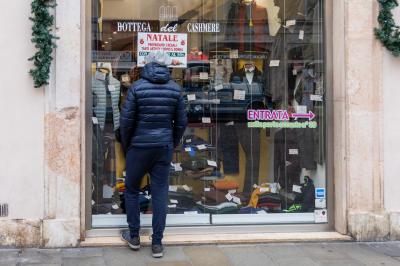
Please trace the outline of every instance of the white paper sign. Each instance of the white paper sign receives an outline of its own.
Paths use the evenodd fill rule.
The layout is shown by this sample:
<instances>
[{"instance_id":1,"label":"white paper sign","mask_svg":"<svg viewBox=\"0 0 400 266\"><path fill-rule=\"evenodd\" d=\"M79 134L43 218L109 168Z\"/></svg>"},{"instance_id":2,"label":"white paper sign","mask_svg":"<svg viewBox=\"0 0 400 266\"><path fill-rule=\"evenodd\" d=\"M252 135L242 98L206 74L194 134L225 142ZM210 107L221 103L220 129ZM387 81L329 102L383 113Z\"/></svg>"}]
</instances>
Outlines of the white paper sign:
<instances>
[{"instance_id":1,"label":"white paper sign","mask_svg":"<svg viewBox=\"0 0 400 266\"><path fill-rule=\"evenodd\" d=\"M103 82L106 78L106 74L102 72L98 71L96 71L95 76L95 78L98 80L102 80Z\"/></svg>"},{"instance_id":2,"label":"white paper sign","mask_svg":"<svg viewBox=\"0 0 400 266\"><path fill-rule=\"evenodd\" d=\"M174 199L170 199L170 203L174 204L178 204L178 200Z\"/></svg>"},{"instance_id":3,"label":"white paper sign","mask_svg":"<svg viewBox=\"0 0 400 266\"><path fill-rule=\"evenodd\" d=\"M296 105L296 112L299 114L307 114L307 106L302 105L298 105L297 107Z\"/></svg>"},{"instance_id":4,"label":"white paper sign","mask_svg":"<svg viewBox=\"0 0 400 266\"><path fill-rule=\"evenodd\" d=\"M207 146L203 144L199 145L196 146L198 150L203 150L207 149Z\"/></svg>"},{"instance_id":5,"label":"white paper sign","mask_svg":"<svg viewBox=\"0 0 400 266\"><path fill-rule=\"evenodd\" d=\"M177 192L177 188L178 190L177 186L170 185L169 187L169 191L173 192Z\"/></svg>"},{"instance_id":6,"label":"white paper sign","mask_svg":"<svg viewBox=\"0 0 400 266\"><path fill-rule=\"evenodd\" d=\"M211 123L211 118L209 117L202 117L202 123Z\"/></svg>"},{"instance_id":7,"label":"white paper sign","mask_svg":"<svg viewBox=\"0 0 400 266\"><path fill-rule=\"evenodd\" d=\"M236 49L232 49L234 50L230 50L230 55L228 56L232 59L238 58L239 56L238 50Z\"/></svg>"},{"instance_id":8,"label":"white paper sign","mask_svg":"<svg viewBox=\"0 0 400 266\"><path fill-rule=\"evenodd\" d=\"M322 95L310 95L310 100L313 101L317 101L322 102L323 100L323 99Z\"/></svg>"},{"instance_id":9,"label":"white paper sign","mask_svg":"<svg viewBox=\"0 0 400 266\"><path fill-rule=\"evenodd\" d=\"M295 185L293 185L292 190L293 192L302 193L301 186Z\"/></svg>"},{"instance_id":10,"label":"white paper sign","mask_svg":"<svg viewBox=\"0 0 400 266\"><path fill-rule=\"evenodd\" d=\"M226 126L233 126L234 125L234 121L229 122L225 123Z\"/></svg>"},{"instance_id":11,"label":"white paper sign","mask_svg":"<svg viewBox=\"0 0 400 266\"><path fill-rule=\"evenodd\" d=\"M278 67L280 63L280 60L271 60L270 63L270 67Z\"/></svg>"},{"instance_id":12,"label":"white paper sign","mask_svg":"<svg viewBox=\"0 0 400 266\"><path fill-rule=\"evenodd\" d=\"M315 199L315 208L324 209L326 208L326 199Z\"/></svg>"},{"instance_id":13,"label":"white paper sign","mask_svg":"<svg viewBox=\"0 0 400 266\"><path fill-rule=\"evenodd\" d=\"M245 100L245 96L246 94L245 90L234 90L234 97L232 97L236 100Z\"/></svg>"},{"instance_id":14,"label":"white paper sign","mask_svg":"<svg viewBox=\"0 0 400 266\"><path fill-rule=\"evenodd\" d=\"M211 190L212 189L205 187L207 188L204 188L205 193L206 192L210 192Z\"/></svg>"},{"instance_id":15,"label":"white paper sign","mask_svg":"<svg viewBox=\"0 0 400 266\"><path fill-rule=\"evenodd\" d=\"M116 89L114 85L108 85L108 89L110 92L114 92Z\"/></svg>"},{"instance_id":16,"label":"white paper sign","mask_svg":"<svg viewBox=\"0 0 400 266\"><path fill-rule=\"evenodd\" d=\"M194 94L188 94L187 97L188 101L195 101L196 99L196 95Z\"/></svg>"},{"instance_id":17,"label":"white paper sign","mask_svg":"<svg viewBox=\"0 0 400 266\"><path fill-rule=\"evenodd\" d=\"M296 20L287 20L286 23L286 27L292 26L296 25Z\"/></svg>"},{"instance_id":18,"label":"white paper sign","mask_svg":"<svg viewBox=\"0 0 400 266\"><path fill-rule=\"evenodd\" d=\"M315 223L326 223L328 222L327 211L326 209L321 209L323 210L316 210L314 211Z\"/></svg>"},{"instance_id":19,"label":"white paper sign","mask_svg":"<svg viewBox=\"0 0 400 266\"><path fill-rule=\"evenodd\" d=\"M208 72L200 72L199 77L200 80L207 80L208 78Z\"/></svg>"},{"instance_id":20,"label":"white paper sign","mask_svg":"<svg viewBox=\"0 0 400 266\"><path fill-rule=\"evenodd\" d=\"M166 53L172 58L172 63L167 67L180 68L187 68L187 34L179 33L162 33L138 32L137 49L137 59L139 67L143 67L145 63L145 57L151 52L159 52Z\"/></svg>"},{"instance_id":21,"label":"white paper sign","mask_svg":"<svg viewBox=\"0 0 400 266\"><path fill-rule=\"evenodd\" d=\"M223 89L224 88L222 84L219 84L214 87L215 91L218 91Z\"/></svg>"},{"instance_id":22,"label":"white paper sign","mask_svg":"<svg viewBox=\"0 0 400 266\"><path fill-rule=\"evenodd\" d=\"M302 40L304 39L304 30L300 30L299 35L299 39Z\"/></svg>"},{"instance_id":23,"label":"white paper sign","mask_svg":"<svg viewBox=\"0 0 400 266\"><path fill-rule=\"evenodd\" d=\"M225 198L229 201L231 201L233 198L231 194L229 193L228 192L225 196Z\"/></svg>"},{"instance_id":24,"label":"white paper sign","mask_svg":"<svg viewBox=\"0 0 400 266\"><path fill-rule=\"evenodd\" d=\"M93 124L98 124L99 122L98 123L98 118L96 117L92 117L92 120Z\"/></svg>"},{"instance_id":25,"label":"white paper sign","mask_svg":"<svg viewBox=\"0 0 400 266\"><path fill-rule=\"evenodd\" d=\"M299 153L298 149L289 149L289 155L298 155Z\"/></svg>"},{"instance_id":26,"label":"white paper sign","mask_svg":"<svg viewBox=\"0 0 400 266\"><path fill-rule=\"evenodd\" d=\"M208 165L210 166L217 167L217 163L216 162L211 160L207 160Z\"/></svg>"}]
</instances>

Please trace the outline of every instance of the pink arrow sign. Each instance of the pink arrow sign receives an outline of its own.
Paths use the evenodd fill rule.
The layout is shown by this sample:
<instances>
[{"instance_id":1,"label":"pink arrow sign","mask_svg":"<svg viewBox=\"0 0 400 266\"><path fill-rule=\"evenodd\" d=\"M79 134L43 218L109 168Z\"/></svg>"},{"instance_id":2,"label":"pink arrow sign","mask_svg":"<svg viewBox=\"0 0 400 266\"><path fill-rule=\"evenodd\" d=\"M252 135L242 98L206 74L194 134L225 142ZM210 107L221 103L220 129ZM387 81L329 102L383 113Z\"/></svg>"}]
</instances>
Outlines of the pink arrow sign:
<instances>
[{"instance_id":1,"label":"pink arrow sign","mask_svg":"<svg viewBox=\"0 0 400 266\"><path fill-rule=\"evenodd\" d=\"M310 111L306 114L295 114L297 113L291 114L292 119L293 118L295 118L296 121L299 118L308 118L309 120L310 121L314 119L315 118L315 114L311 111Z\"/></svg>"}]
</instances>

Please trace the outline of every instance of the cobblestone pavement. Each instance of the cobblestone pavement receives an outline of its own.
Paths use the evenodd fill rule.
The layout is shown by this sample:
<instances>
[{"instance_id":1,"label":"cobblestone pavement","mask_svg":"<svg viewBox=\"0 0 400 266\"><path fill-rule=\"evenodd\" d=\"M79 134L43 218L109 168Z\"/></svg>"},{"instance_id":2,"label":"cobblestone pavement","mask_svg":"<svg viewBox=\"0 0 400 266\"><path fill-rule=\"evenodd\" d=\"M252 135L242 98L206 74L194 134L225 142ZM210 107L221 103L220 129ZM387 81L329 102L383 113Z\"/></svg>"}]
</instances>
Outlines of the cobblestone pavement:
<instances>
[{"instance_id":1,"label":"cobblestone pavement","mask_svg":"<svg viewBox=\"0 0 400 266\"><path fill-rule=\"evenodd\" d=\"M52 249L0 249L0 266L21 265L44 265L87 266L91 265L98 266L113 265L117 266L121 265L178 266L185 266L189 265L200 266L214 266L235 265L239 266L266 265L310 266L319 265L327 266L332 265L400 265L400 242L370 243L340 242L342 243L289 243L238 245L215 245L167 246L164 258L160 259L151 258L150 247L143 247L140 251L136 252L124 247L82 248Z\"/></svg>"}]
</instances>

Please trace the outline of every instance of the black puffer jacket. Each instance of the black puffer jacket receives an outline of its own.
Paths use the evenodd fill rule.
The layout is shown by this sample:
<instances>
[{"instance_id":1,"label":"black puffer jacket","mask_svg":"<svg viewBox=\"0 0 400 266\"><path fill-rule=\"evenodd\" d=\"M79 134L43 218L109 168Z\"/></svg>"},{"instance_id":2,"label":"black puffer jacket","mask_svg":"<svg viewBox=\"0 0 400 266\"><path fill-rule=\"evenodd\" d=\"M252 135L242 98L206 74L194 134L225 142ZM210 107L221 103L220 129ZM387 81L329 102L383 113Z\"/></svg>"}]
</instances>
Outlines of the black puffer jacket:
<instances>
[{"instance_id":1,"label":"black puffer jacket","mask_svg":"<svg viewBox=\"0 0 400 266\"><path fill-rule=\"evenodd\" d=\"M155 63L148 63L143 69L141 75L141 79L134 83L129 90L125 104L122 109L120 124L122 145L125 151L128 151L129 147L139 147L148 148L165 146L170 145L175 147L178 145L187 125L187 118L185 104L181 94L181 90L178 84L171 80L168 68Z\"/></svg>"}]
</instances>

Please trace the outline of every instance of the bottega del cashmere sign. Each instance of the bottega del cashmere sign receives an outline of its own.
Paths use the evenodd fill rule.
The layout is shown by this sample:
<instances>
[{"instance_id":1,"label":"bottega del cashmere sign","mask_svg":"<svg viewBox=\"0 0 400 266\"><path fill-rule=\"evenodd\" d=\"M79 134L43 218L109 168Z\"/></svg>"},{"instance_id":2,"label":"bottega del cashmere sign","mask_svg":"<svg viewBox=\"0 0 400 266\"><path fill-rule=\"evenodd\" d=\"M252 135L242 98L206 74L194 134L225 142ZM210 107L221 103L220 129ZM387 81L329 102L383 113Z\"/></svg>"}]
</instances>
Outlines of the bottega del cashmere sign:
<instances>
[{"instance_id":1,"label":"bottega del cashmere sign","mask_svg":"<svg viewBox=\"0 0 400 266\"><path fill-rule=\"evenodd\" d=\"M56 46L55 41L58 38L52 33L54 22L54 16L50 14L49 9L54 8L56 5L54 0L34 0L31 4L31 11L32 15L29 19L33 22L32 29L32 36L31 40L34 44L37 52L30 58L27 60L33 61L34 67L29 72L33 79L35 88L37 88L48 84L51 63L53 59L52 54L53 50Z\"/></svg>"},{"instance_id":2,"label":"bottega del cashmere sign","mask_svg":"<svg viewBox=\"0 0 400 266\"><path fill-rule=\"evenodd\" d=\"M396 0L378 0L380 6L380 10L378 18L378 21L380 25L380 28L375 28L375 35L381 42L392 54L396 56L400 56L400 26L396 25L392 11L395 8L399 6L398 1Z\"/></svg>"}]
</instances>

